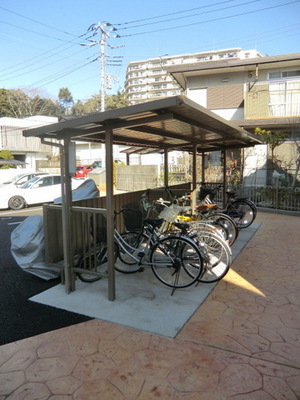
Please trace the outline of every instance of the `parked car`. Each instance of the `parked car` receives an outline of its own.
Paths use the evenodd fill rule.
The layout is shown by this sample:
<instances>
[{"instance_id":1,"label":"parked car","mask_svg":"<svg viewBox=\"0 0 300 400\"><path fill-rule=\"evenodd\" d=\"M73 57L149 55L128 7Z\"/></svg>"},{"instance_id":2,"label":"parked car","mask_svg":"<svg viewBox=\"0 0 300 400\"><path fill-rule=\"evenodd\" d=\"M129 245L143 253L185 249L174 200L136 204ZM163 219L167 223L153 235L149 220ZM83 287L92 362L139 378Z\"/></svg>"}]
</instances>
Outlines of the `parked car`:
<instances>
[{"instance_id":1,"label":"parked car","mask_svg":"<svg viewBox=\"0 0 300 400\"><path fill-rule=\"evenodd\" d=\"M81 166L77 166L76 169L75 177L78 178L85 178L89 172L91 172L93 170L93 166L91 165L79 165Z\"/></svg>"},{"instance_id":2,"label":"parked car","mask_svg":"<svg viewBox=\"0 0 300 400\"><path fill-rule=\"evenodd\" d=\"M32 178L39 175L47 175L50 173L42 172L29 172L27 173L23 173L16 175L12 177L6 181L0 184L0 188L4 187L8 187L12 185L18 187L20 186Z\"/></svg>"},{"instance_id":3,"label":"parked car","mask_svg":"<svg viewBox=\"0 0 300 400\"><path fill-rule=\"evenodd\" d=\"M29 205L51 202L57 197L61 196L61 175L51 174L45 175L37 175L19 187L12 185L0 188L0 209L5 209L9 208L15 210L21 209ZM75 189L83 183L82 180L72 179L72 189Z\"/></svg>"}]
</instances>

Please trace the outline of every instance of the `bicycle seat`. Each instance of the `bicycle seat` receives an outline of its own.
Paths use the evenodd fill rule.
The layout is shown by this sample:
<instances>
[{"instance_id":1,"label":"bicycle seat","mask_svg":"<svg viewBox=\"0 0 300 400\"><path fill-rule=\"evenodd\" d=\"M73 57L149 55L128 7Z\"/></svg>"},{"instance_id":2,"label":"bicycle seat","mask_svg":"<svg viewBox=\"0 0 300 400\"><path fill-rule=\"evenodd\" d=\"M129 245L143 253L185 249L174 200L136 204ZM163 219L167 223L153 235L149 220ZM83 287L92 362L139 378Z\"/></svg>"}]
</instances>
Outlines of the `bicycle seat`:
<instances>
[{"instance_id":1,"label":"bicycle seat","mask_svg":"<svg viewBox=\"0 0 300 400\"><path fill-rule=\"evenodd\" d=\"M213 210L217 209L219 207L215 204L204 204L202 205L198 205L195 207L196 211L201 212Z\"/></svg>"},{"instance_id":2,"label":"bicycle seat","mask_svg":"<svg viewBox=\"0 0 300 400\"><path fill-rule=\"evenodd\" d=\"M182 231L187 231L189 227L189 224L180 222L174 222L174 226L181 230Z\"/></svg>"}]
</instances>

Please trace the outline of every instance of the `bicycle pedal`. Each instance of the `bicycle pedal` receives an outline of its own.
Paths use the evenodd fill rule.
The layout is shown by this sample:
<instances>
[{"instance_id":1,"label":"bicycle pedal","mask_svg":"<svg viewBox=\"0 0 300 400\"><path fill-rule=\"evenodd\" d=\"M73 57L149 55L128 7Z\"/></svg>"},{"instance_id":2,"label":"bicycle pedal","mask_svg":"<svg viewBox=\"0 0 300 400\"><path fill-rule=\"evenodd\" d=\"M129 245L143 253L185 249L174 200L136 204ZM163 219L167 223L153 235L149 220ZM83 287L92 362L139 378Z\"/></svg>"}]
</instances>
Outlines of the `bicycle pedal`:
<instances>
[{"instance_id":1,"label":"bicycle pedal","mask_svg":"<svg viewBox=\"0 0 300 400\"><path fill-rule=\"evenodd\" d=\"M138 270L138 272L142 272L146 269L143 267L142 267Z\"/></svg>"}]
</instances>

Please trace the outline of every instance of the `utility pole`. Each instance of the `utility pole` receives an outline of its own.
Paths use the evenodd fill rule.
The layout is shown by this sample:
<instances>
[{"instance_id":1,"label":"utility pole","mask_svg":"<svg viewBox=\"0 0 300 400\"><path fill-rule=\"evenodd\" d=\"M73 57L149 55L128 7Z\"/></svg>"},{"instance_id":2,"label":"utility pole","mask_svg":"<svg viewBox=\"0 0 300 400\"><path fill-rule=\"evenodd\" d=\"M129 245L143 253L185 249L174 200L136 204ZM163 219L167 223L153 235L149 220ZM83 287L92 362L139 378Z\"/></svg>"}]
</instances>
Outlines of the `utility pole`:
<instances>
[{"instance_id":1,"label":"utility pole","mask_svg":"<svg viewBox=\"0 0 300 400\"><path fill-rule=\"evenodd\" d=\"M98 41L92 40L88 40L91 42L87 44L81 44L87 46L93 46L99 44L100 46L100 57L95 60L100 60L100 99L101 105L100 110L101 112L105 111L106 106L105 101L106 90L107 86L106 65L107 56L106 51L107 39L111 38L110 37L110 32L117 30L111 24L107 22L103 23L99 23L91 25L88 30L94 32L92 36L93 38L99 31L100 38ZM120 37L118 34L113 37ZM110 65L116 65L115 63ZM113 48L112 46L109 47Z\"/></svg>"},{"instance_id":2,"label":"utility pole","mask_svg":"<svg viewBox=\"0 0 300 400\"><path fill-rule=\"evenodd\" d=\"M109 24L102 24L98 23L97 29L99 29L100 37L100 80L101 78L100 86L101 112L105 111L105 104L106 84L106 77L105 73L106 59L105 47L107 38L109 37L106 31L105 32L105 27Z\"/></svg>"}]
</instances>

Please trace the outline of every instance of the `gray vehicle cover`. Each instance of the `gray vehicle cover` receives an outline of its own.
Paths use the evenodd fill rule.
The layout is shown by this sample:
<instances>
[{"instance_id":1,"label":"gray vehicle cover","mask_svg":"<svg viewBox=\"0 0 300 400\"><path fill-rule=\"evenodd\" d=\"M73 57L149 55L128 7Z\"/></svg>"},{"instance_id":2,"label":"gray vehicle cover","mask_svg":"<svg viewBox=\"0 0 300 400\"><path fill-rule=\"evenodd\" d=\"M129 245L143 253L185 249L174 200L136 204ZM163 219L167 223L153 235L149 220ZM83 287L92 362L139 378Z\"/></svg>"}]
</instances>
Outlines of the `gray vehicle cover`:
<instances>
[{"instance_id":1,"label":"gray vehicle cover","mask_svg":"<svg viewBox=\"0 0 300 400\"><path fill-rule=\"evenodd\" d=\"M43 216L35 215L26 218L21 224L12 231L11 236L11 252L18 265L25 271L46 280L54 279L60 276L60 270L54 267L50 267L45 261L45 248L44 235ZM72 200L78 200L90 198L94 198L99 196L99 191L95 183L92 179L86 179L80 187L72 191ZM61 198L54 199L54 203L61 203Z\"/></svg>"},{"instance_id":2,"label":"gray vehicle cover","mask_svg":"<svg viewBox=\"0 0 300 400\"><path fill-rule=\"evenodd\" d=\"M99 191L93 179L87 179L83 181L83 182L79 187L73 190L72 191L72 199L73 201L99 197ZM54 198L54 203L57 204L62 202L62 198L60 197L55 199Z\"/></svg>"},{"instance_id":3,"label":"gray vehicle cover","mask_svg":"<svg viewBox=\"0 0 300 400\"><path fill-rule=\"evenodd\" d=\"M12 231L11 236L11 252L16 262L24 271L37 276L45 280L53 279L59 277L60 273L59 269L48 266L45 261L45 248L44 237L43 216L39 215L35 215L26 218L23 222Z\"/></svg>"}]
</instances>

